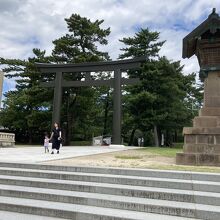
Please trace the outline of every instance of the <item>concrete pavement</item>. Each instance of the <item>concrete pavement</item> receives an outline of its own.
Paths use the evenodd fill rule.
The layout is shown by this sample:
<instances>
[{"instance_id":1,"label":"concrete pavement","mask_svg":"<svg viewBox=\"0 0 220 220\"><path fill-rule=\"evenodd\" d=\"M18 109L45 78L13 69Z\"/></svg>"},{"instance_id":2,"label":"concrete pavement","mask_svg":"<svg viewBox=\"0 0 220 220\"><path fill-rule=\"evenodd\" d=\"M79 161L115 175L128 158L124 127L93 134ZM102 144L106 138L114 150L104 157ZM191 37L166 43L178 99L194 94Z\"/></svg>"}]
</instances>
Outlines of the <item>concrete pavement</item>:
<instances>
[{"instance_id":1,"label":"concrete pavement","mask_svg":"<svg viewBox=\"0 0 220 220\"><path fill-rule=\"evenodd\" d=\"M60 149L60 153L58 154L57 155L55 150L55 154L51 155L50 153L44 153L44 147L42 146L30 146L26 147L26 146L22 147L18 146L20 147L10 148L0 148L0 162L13 162L32 163L47 162L45 161L64 159L68 158L84 156L111 152L122 151L132 149L137 149L137 147L130 147L102 146L79 146L81 147L75 146L64 146Z\"/></svg>"}]
</instances>

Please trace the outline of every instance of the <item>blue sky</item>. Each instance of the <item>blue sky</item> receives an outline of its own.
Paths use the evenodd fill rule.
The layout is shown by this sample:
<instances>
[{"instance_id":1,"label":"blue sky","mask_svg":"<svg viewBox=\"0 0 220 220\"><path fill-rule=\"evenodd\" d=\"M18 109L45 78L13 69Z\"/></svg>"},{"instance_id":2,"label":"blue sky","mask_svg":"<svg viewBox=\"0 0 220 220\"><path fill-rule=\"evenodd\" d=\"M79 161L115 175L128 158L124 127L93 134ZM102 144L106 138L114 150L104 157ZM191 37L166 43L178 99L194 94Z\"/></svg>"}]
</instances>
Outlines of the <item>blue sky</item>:
<instances>
[{"instance_id":1,"label":"blue sky","mask_svg":"<svg viewBox=\"0 0 220 220\"><path fill-rule=\"evenodd\" d=\"M53 46L51 42L68 32L64 18L70 17L72 13L77 13L92 20L100 19L104 19L103 28L111 27L111 34L108 39L110 43L103 50L108 51L112 59L116 59L123 45L118 40L124 37L133 36L138 29L148 27L151 31L160 31L160 40L167 40L160 52L161 56L166 56L171 60L181 60L181 63L185 65L184 69L184 73L198 72L199 68L197 60L195 56L189 59L182 59L182 39L205 19L211 13L213 6L220 13L220 0L125 0L0 0L0 57L25 59L32 55L32 48L36 48L45 49L49 55ZM4 84L4 92L14 88L15 82L12 80L5 79Z\"/></svg>"}]
</instances>

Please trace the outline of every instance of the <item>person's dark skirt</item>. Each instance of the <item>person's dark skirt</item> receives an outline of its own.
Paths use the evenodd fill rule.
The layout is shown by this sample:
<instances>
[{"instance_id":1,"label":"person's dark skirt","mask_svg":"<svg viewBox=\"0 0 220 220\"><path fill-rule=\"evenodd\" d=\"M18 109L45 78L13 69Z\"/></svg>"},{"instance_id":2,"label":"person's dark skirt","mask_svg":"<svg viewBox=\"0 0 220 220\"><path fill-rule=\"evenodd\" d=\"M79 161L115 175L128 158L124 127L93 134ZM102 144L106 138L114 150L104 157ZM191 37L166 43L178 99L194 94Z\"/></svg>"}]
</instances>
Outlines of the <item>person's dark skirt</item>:
<instances>
[{"instance_id":1,"label":"person's dark skirt","mask_svg":"<svg viewBox=\"0 0 220 220\"><path fill-rule=\"evenodd\" d=\"M60 148L60 140L57 139L59 138L53 138L52 143L52 149L54 149L59 150Z\"/></svg>"}]
</instances>

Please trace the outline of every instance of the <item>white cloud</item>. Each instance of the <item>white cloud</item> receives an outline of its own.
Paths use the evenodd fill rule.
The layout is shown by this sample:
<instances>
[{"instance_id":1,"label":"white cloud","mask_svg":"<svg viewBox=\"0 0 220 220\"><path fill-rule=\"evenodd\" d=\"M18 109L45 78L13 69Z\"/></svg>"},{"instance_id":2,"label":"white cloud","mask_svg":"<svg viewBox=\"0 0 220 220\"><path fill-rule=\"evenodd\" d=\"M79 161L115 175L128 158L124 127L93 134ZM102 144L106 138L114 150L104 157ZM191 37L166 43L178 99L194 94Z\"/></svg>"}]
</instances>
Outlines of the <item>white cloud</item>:
<instances>
[{"instance_id":1,"label":"white cloud","mask_svg":"<svg viewBox=\"0 0 220 220\"><path fill-rule=\"evenodd\" d=\"M109 40L109 45L102 49L108 51L113 59L117 58L123 45L117 40L127 36L133 36L137 28L145 28L149 27L151 30L160 32L161 40L167 40L159 54L164 55L173 60L180 60L182 55L182 38L205 19L211 11L212 6L220 10L220 0L182 0L178 1L174 0L168 0L164 1L160 0L73 0L0 0L0 57L9 58L19 58L24 59L32 55L32 49L35 47L47 50L49 54L53 48L52 41L63 35L68 31L64 19L68 17L73 13L77 13L93 20L100 19L104 19L103 28L111 27L111 33ZM195 56L191 58L182 60L182 64L185 64L184 72L187 73L200 70Z\"/></svg>"}]
</instances>

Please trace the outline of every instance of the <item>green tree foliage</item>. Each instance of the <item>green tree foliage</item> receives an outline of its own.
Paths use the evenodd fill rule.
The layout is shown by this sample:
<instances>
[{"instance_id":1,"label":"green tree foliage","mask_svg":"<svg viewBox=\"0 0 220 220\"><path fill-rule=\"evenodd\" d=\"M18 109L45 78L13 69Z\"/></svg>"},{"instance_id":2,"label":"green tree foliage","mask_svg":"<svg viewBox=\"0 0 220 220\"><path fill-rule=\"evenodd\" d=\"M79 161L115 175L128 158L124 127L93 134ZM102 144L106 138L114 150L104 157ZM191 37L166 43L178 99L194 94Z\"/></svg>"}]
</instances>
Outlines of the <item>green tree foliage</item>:
<instances>
[{"instance_id":1,"label":"green tree foliage","mask_svg":"<svg viewBox=\"0 0 220 220\"><path fill-rule=\"evenodd\" d=\"M5 76L12 79L16 79L16 90L7 92L5 95L4 107L0 114L1 114L0 121L1 125L8 128L12 131L16 133L18 142L20 140L27 141L32 144L33 140L33 137L42 135L43 131L45 131L49 128L51 115L50 111L48 111L50 108L50 102L52 93L45 89L39 87L39 83L43 76L36 70L34 62L48 62L49 58L45 56L45 51L41 51L38 49L33 49L34 57L27 60L12 59L8 59L0 58L0 65L3 65L3 71L6 73Z\"/></svg>"},{"instance_id":2,"label":"green tree foliage","mask_svg":"<svg viewBox=\"0 0 220 220\"><path fill-rule=\"evenodd\" d=\"M140 56L145 56L147 61L158 56L158 53L161 47L164 43L164 41L162 41L158 42L159 36L159 32L150 32L148 28L146 29L142 29L132 37L124 38L120 40L118 40L126 45L126 47L121 49L122 52L123 50L123 54L119 55L120 60L121 59L126 58L132 58Z\"/></svg>"},{"instance_id":3,"label":"green tree foliage","mask_svg":"<svg viewBox=\"0 0 220 220\"><path fill-rule=\"evenodd\" d=\"M133 144L134 135L136 130L138 129L144 132L145 139L148 139L148 144L152 142L152 138L148 138L153 133L155 145L159 145L159 137L162 132L166 134L166 143L170 142L170 138L171 134L185 125L189 124L193 116L189 103L193 100L197 99L199 104L201 100L200 91L195 85L195 74L184 76L182 71L183 67L180 66L180 62L171 62L164 57L157 59L152 59L155 57L159 57L158 54L160 48L164 42L158 42L159 34L158 32L151 32L147 29L142 29L133 37L125 38L121 41L127 46L121 50L126 52L119 56L121 58L145 55L147 60L139 71L128 71L129 77L139 77L142 81L137 85L128 87L125 105L125 118L128 120L123 123L128 128L123 130L131 134L130 135L129 145Z\"/></svg>"},{"instance_id":4,"label":"green tree foliage","mask_svg":"<svg viewBox=\"0 0 220 220\"><path fill-rule=\"evenodd\" d=\"M60 63L78 63L85 62L100 61L109 59L108 53L99 50L98 46L108 44L107 38L110 33L110 28L104 29L100 27L104 21L102 20L97 20L93 22L91 20L74 13L70 18L64 19L66 20L69 33L56 40L53 41L54 47L52 54L56 61ZM63 116L62 119L66 125L66 139L68 144L74 135L75 139L91 139L92 135L100 134L100 129L96 129L99 124L97 124L97 118L100 112L98 100L97 94L97 89L93 88L69 88L64 91L63 111L62 112ZM72 74L65 74L63 78L70 80L80 80L85 77L85 73L74 73ZM106 120L104 117L102 121ZM104 94L100 94L101 97Z\"/></svg>"},{"instance_id":5,"label":"green tree foliage","mask_svg":"<svg viewBox=\"0 0 220 220\"><path fill-rule=\"evenodd\" d=\"M66 18L67 26L69 33L56 40L53 41L55 47L52 54L56 59L59 62L76 63L87 62L105 60L109 59L108 52L102 52L98 50L98 45L106 45L108 42L106 38L110 33L110 28L104 29L100 27L105 20L97 20L93 22L89 19L88 19L77 14L72 14L70 18Z\"/></svg>"}]
</instances>

